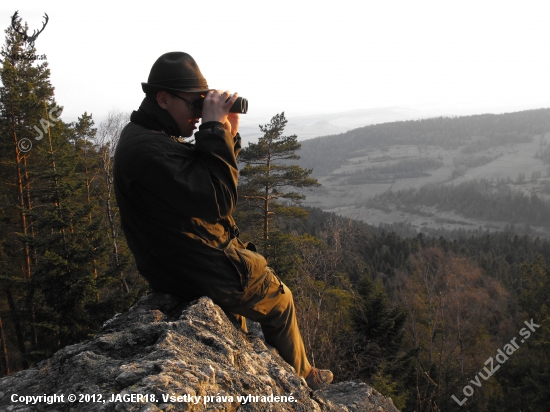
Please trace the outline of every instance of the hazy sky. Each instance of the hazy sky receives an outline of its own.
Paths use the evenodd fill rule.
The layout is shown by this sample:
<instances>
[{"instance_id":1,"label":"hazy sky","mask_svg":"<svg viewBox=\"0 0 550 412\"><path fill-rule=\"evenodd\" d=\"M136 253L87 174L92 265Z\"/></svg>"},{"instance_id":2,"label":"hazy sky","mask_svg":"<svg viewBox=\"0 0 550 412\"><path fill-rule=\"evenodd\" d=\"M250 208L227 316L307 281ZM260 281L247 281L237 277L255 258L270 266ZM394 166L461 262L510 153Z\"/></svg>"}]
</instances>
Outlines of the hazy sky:
<instances>
[{"instance_id":1,"label":"hazy sky","mask_svg":"<svg viewBox=\"0 0 550 412\"><path fill-rule=\"evenodd\" d=\"M120 1L71 2L65 1L3 0L0 6L0 27L7 28L16 9L32 30L41 27L43 12L49 13L50 22L36 41L37 54L47 54L57 101L65 107L64 118L71 120L85 111L100 119L114 108L125 110L136 109L143 96L140 83L147 80L151 65L161 54L171 51L186 51L196 59L210 86L237 91L250 101L250 119L286 111L287 115L337 112L354 109L394 106L421 108L451 108L498 112L550 106L550 0L478 0L446 1L416 0L264 1L217 0L140 2Z\"/></svg>"}]
</instances>

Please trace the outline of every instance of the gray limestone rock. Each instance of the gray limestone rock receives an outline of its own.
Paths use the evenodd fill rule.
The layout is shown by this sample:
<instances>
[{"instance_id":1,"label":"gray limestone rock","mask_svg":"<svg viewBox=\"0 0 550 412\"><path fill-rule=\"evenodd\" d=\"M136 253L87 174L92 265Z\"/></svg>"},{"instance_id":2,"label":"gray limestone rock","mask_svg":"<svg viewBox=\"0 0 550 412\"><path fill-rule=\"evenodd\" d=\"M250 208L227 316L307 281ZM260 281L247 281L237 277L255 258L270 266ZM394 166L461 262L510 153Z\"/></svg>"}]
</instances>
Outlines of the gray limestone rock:
<instances>
[{"instance_id":1,"label":"gray limestone rock","mask_svg":"<svg viewBox=\"0 0 550 412\"><path fill-rule=\"evenodd\" d=\"M330 386L328 390L312 392L279 355L261 339L261 331L245 334L236 327L236 322L207 297L188 304L171 295L155 293L142 299L126 313L117 315L106 323L93 339L63 349L34 368L0 379L0 411L247 411L397 411L392 401L360 381L338 383Z\"/></svg>"}]
</instances>

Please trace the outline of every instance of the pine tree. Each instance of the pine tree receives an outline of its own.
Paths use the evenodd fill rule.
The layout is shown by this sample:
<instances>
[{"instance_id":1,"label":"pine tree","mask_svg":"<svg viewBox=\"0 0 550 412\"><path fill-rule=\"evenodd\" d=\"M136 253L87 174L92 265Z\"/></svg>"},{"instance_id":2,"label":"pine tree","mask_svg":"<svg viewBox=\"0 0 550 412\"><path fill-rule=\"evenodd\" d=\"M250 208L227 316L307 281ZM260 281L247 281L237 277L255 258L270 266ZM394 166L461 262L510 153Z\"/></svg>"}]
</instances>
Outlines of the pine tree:
<instances>
[{"instance_id":1,"label":"pine tree","mask_svg":"<svg viewBox=\"0 0 550 412\"><path fill-rule=\"evenodd\" d=\"M62 346L86 338L95 328L93 317L89 315L89 306L98 302L97 263L104 251L103 236L99 233L100 225L96 203L92 202L87 191L89 180L85 159L86 146L80 140L79 131L89 129L90 124L84 115L75 126L60 122L47 130L47 141L37 149L43 154L42 171L36 183L36 196L41 208L35 208L31 213L40 236L30 240L38 255L33 282L37 291L35 298L40 304L40 314L38 323L45 336L40 348L34 355L41 357Z\"/></svg>"},{"instance_id":2,"label":"pine tree","mask_svg":"<svg viewBox=\"0 0 550 412\"><path fill-rule=\"evenodd\" d=\"M532 264L522 264L522 287L518 302L524 313L522 319L527 322L531 322L537 325L530 331L530 335L524 337L520 348L507 363L504 371L496 377L502 388L502 403L510 410L527 410L532 411L547 410L550 400L550 371L548 366L550 362L550 267L545 265L543 257L539 256ZM521 324L522 329L526 324Z\"/></svg>"},{"instance_id":3,"label":"pine tree","mask_svg":"<svg viewBox=\"0 0 550 412\"><path fill-rule=\"evenodd\" d=\"M34 346L37 342L37 336L34 327L33 277L32 266L36 257L30 243L34 236L34 223L30 215L34 202L32 196L34 177L34 170L40 156L32 147L39 139L36 134L38 126L44 123L44 103L51 100L53 96L53 88L49 82L49 70L46 62L36 63L37 57L34 45L26 42L11 26L6 31L6 40L1 52L1 74L2 86L0 90L0 173L3 183L1 190L2 216L0 228L2 241L2 293L6 297L10 316L6 318L13 324L20 356L11 356L20 360L20 366L28 367L27 340ZM17 23L21 24L21 19L17 19Z\"/></svg>"},{"instance_id":4,"label":"pine tree","mask_svg":"<svg viewBox=\"0 0 550 412\"><path fill-rule=\"evenodd\" d=\"M259 212L255 213L257 221L262 221L263 238L267 247L269 238L270 222L274 215L279 215L293 217L305 217L306 213L304 209L297 207L306 196L291 189L319 186L317 180L310 177L313 169L303 169L296 165L289 164L288 160L296 160L300 158L296 153L301 146L297 141L297 135L283 136L283 132L287 121L283 112L272 117L271 122L259 128L264 134L257 143L249 143L248 147L241 151L240 160L246 164L240 172L241 181L240 192L242 197ZM295 205L293 206L277 199L289 201Z\"/></svg>"},{"instance_id":5,"label":"pine tree","mask_svg":"<svg viewBox=\"0 0 550 412\"><path fill-rule=\"evenodd\" d=\"M390 301L380 278L375 283L366 276L361 279L358 289L358 294L360 297L360 303L357 307L354 317L354 321L357 330L365 339L364 349L370 348L378 353L377 357L377 364L370 363L365 365L371 373L376 371L380 362L385 358L395 356L401 348L404 337L404 326L407 316L405 311L401 308L391 308Z\"/></svg>"},{"instance_id":6,"label":"pine tree","mask_svg":"<svg viewBox=\"0 0 550 412\"><path fill-rule=\"evenodd\" d=\"M10 27L6 31L6 42L2 49L0 103L0 174L3 183L0 187L0 300L2 373L28 367L66 344L78 342L96 332L102 321L131 304L144 289L140 288L121 297L112 286L122 280L111 271L106 245L106 231L100 199L104 197L105 187L97 177L100 170L101 150L94 145L95 130L91 115L85 113L75 123L67 124L59 119L62 110L56 105L46 61L37 62L36 49Z\"/></svg>"}]
</instances>

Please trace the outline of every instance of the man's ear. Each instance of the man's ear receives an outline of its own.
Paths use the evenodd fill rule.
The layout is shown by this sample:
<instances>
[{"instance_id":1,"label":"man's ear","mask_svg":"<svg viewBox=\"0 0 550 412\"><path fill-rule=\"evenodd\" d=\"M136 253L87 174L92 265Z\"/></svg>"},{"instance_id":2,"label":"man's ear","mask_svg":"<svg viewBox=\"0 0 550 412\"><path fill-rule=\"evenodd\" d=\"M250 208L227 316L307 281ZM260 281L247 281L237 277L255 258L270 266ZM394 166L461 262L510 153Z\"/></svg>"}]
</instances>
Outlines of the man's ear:
<instances>
[{"instance_id":1,"label":"man's ear","mask_svg":"<svg viewBox=\"0 0 550 412\"><path fill-rule=\"evenodd\" d=\"M168 108L168 104L167 102L169 97L168 96L169 94L165 91L159 91L157 94L156 99L157 103L162 109L166 109Z\"/></svg>"}]
</instances>

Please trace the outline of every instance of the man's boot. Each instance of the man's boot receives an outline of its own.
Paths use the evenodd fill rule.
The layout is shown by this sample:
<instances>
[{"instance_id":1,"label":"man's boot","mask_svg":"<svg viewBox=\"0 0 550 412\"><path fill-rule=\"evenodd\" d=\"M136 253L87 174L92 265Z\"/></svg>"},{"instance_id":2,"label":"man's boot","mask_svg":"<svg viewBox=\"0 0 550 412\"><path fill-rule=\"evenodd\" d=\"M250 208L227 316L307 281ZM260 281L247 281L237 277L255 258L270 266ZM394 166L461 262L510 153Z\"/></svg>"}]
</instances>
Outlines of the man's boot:
<instances>
[{"instance_id":1,"label":"man's boot","mask_svg":"<svg viewBox=\"0 0 550 412\"><path fill-rule=\"evenodd\" d=\"M333 381L333 373L329 370L321 370L313 367L308 375L305 380L309 388L313 390L324 389Z\"/></svg>"}]
</instances>

